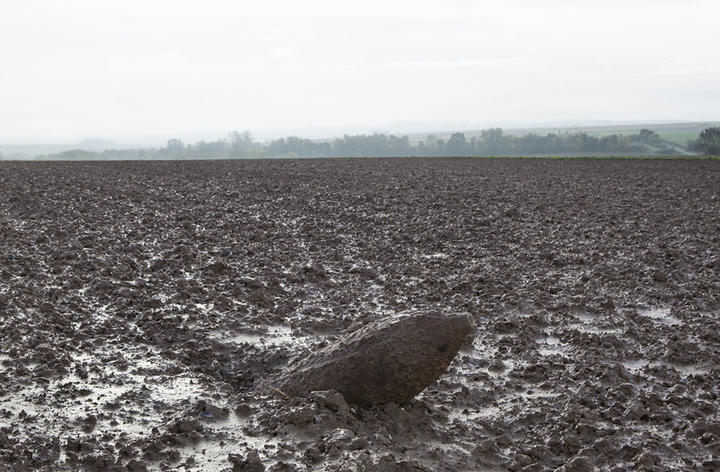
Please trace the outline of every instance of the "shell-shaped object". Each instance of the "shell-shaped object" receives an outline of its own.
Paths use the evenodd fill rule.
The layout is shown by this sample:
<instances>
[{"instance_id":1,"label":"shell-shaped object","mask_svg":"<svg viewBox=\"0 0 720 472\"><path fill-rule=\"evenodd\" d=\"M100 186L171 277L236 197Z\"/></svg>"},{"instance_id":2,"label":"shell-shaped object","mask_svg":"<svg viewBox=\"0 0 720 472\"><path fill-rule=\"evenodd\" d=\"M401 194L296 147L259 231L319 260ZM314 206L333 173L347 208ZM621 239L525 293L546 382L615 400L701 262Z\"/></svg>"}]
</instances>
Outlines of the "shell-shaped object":
<instances>
[{"instance_id":1,"label":"shell-shaped object","mask_svg":"<svg viewBox=\"0 0 720 472\"><path fill-rule=\"evenodd\" d=\"M294 396L306 395L313 391L333 389L341 393L349 403L361 405L391 402L406 403L438 379L445 371L456 355L466 336L472 332L475 326L471 317L466 314L445 314L438 312L426 312L391 316L368 324L341 337L338 341L266 380L260 386Z\"/></svg>"}]
</instances>

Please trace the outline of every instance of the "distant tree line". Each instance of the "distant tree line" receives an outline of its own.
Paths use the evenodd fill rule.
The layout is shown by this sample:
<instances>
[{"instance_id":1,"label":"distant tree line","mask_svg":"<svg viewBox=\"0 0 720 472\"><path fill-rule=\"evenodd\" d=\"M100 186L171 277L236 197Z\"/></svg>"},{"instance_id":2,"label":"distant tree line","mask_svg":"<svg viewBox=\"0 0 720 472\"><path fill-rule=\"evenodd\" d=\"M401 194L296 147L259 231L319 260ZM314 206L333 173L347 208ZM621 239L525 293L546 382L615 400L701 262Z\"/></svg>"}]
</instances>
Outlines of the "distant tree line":
<instances>
[{"instance_id":1,"label":"distant tree line","mask_svg":"<svg viewBox=\"0 0 720 472\"><path fill-rule=\"evenodd\" d=\"M584 133L548 134L544 136L533 134L518 136L505 134L501 128L483 130L480 135L467 138L464 133L454 133L447 140L430 135L420 142L411 142L407 136L401 137L377 133L369 135L348 135L329 141L316 141L294 136L274 140L264 144L256 143L249 133L231 133L230 139L210 142L201 141L193 145L186 145L178 140L170 140L165 148L158 150L159 156L176 158L237 157L377 157L436 156L504 156L601 153L642 153L648 150L647 145L657 145L661 138L653 131L645 130L633 135L612 135L601 137L594 137Z\"/></svg>"},{"instance_id":2,"label":"distant tree line","mask_svg":"<svg viewBox=\"0 0 720 472\"><path fill-rule=\"evenodd\" d=\"M447 140L431 135L420 141L412 141L406 136L387 135L379 133L368 135L348 135L328 141L317 141L295 136L277 139L264 143L257 142L249 131L230 133L227 138L214 141L200 141L194 144L187 144L178 139L170 139L165 147L157 149L139 149L107 150L100 153L78 150L64 152L45 157L61 159L194 159L272 157L360 157L505 156L581 155L672 154L676 152L665 145L658 134L646 128L635 134L615 134L597 137L583 132L573 133L551 133L544 135L532 133L519 136L504 133L501 128L491 128L469 138L463 133L454 133ZM704 143L717 143L717 132L705 137L706 130L697 141Z\"/></svg>"},{"instance_id":3,"label":"distant tree line","mask_svg":"<svg viewBox=\"0 0 720 472\"><path fill-rule=\"evenodd\" d=\"M689 141L688 144L688 149L706 154L707 155L720 155L720 127L713 127L705 129L699 136L698 139Z\"/></svg>"}]
</instances>

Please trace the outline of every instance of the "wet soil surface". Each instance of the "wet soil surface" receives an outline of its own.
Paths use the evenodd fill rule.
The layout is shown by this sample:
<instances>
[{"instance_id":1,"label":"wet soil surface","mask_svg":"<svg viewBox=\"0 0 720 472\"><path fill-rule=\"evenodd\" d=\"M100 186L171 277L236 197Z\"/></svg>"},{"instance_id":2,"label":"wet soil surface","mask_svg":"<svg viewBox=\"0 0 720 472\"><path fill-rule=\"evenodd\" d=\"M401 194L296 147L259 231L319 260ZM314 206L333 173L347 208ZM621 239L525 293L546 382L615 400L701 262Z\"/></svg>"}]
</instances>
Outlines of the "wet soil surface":
<instances>
[{"instance_id":1,"label":"wet soil surface","mask_svg":"<svg viewBox=\"0 0 720 472\"><path fill-rule=\"evenodd\" d=\"M405 159L83 163L0 163L0 470L87 471L202 470L260 471L327 470L413 471L434 470L720 470L720 161L680 161ZM297 399L253 390L264 379L333 341L344 331L393 313L418 310L470 313L478 327L474 341L463 346L445 376L406 405L348 406L332 392Z\"/></svg>"}]
</instances>

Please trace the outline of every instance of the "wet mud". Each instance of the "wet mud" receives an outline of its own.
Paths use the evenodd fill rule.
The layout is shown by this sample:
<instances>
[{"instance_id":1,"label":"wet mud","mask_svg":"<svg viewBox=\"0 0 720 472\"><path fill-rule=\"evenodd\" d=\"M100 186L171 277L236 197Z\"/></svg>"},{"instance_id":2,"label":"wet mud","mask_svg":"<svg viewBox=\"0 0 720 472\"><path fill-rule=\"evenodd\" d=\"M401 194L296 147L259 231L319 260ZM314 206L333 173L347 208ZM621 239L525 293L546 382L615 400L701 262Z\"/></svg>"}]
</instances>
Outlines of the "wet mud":
<instances>
[{"instance_id":1,"label":"wet mud","mask_svg":"<svg viewBox=\"0 0 720 472\"><path fill-rule=\"evenodd\" d=\"M345 401L359 406L382 405L391 402L404 405L436 381L443 375L463 344L474 329L474 322L470 314L450 315L438 312L422 313L397 313L350 331L326 348L318 351L262 382L257 389L261 392L269 390L286 397L307 396L315 391L337 391Z\"/></svg>"},{"instance_id":2,"label":"wet mud","mask_svg":"<svg viewBox=\"0 0 720 472\"><path fill-rule=\"evenodd\" d=\"M614 470L720 470L720 161L678 161L408 159L81 163L0 163L0 470L89 471L235 471ZM257 391L259 383L336 342L345 332L407 310L468 313L477 328L440 379L406 404L355 405L333 390L286 396Z\"/></svg>"}]
</instances>

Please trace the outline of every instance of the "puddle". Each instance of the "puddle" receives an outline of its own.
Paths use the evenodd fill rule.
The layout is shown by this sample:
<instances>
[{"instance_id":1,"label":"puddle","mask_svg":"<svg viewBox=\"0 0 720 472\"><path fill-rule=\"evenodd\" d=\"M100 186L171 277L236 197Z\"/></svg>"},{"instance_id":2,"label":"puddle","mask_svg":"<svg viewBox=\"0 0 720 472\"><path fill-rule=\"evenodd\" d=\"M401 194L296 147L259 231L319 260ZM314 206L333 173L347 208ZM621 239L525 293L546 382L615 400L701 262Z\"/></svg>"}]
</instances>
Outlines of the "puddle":
<instances>
[{"instance_id":1,"label":"puddle","mask_svg":"<svg viewBox=\"0 0 720 472\"><path fill-rule=\"evenodd\" d=\"M539 345L538 351L540 354L547 355L560 354L565 351L565 347L561 341L554 336L542 336L535 339L535 343Z\"/></svg>"},{"instance_id":2,"label":"puddle","mask_svg":"<svg viewBox=\"0 0 720 472\"><path fill-rule=\"evenodd\" d=\"M248 344L260 347L283 346L291 347L292 346L304 345L322 338L322 336L312 335L299 335L293 334L293 328L283 325L274 325L267 327L267 332L244 332L227 335L220 334L212 337L223 342L228 342L236 344Z\"/></svg>"},{"instance_id":3,"label":"puddle","mask_svg":"<svg viewBox=\"0 0 720 472\"><path fill-rule=\"evenodd\" d=\"M421 256L422 258L427 259L447 259L451 257L447 254L442 252L436 252L438 253L429 254L425 254Z\"/></svg>"},{"instance_id":4,"label":"puddle","mask_svg":"<svg viewBox=\"0 0 720 472\"><path fill-rule=\"evenodd\" d=\"M573 323L569 324L570 329L575 329L581 332L591 334L621 334L622 330L621 328L605 326L599 325L600 326L577 323Z\"/></svg>"},{"instance_id":5,"label":"puddle","mask_svg":"<svg viewBox=\"0 0 720 472\"><path fill-rule=\"evenodd\" d=\"M584 333L595 334L621 334L622 329L608 324L606 320L602 316L592 314L585 312L577 311L571 313L577 320L570 321L568 324L569 328L577 330Z\"/></svg>"},{"instance_id":6,"label":"puddle","mask_svg":"<svg viewBox=\"0 0 720 472\"><path fill-rule=\"evenodd\" d=\"M0 392L0 405L12 414L12 421L17 421L21 414L33 417L25 426L28 431L38 431L47 434L63 435L71 427L79 428L83 419L92 415L98 419L93 431L98 434L127 433L140 436L145 435L155 426L162 426L165 417L152 413L151 408L157 408L161 405L173 407L184 402L192 401L206 393L200 378L191 373L172 376L168 375L150 375L137 368L142 366L152 371L164 371L168 364L164 359L154 356L154 350L134 350L126 356L127 363L121 362L112 350L71 355L72 363L68 373L53 378L44 383L27 385L13 391Z\"/></svg>"},{"instance_id":7,"label":"puddle","mask_svg":"<svg viewBox=\"0 0 720 472\"><path fill-rule=\"evenodd\" d=\"M190 399L202 395L203 391L202 385L199 379L186 375L174 376L176 377L165 378L157 383L146 384L150 390L150 396L156 400L168 403L177 403L183 400Z\"/></svg>"},{"instance_id":8,"label":"puddle","mask_svg":"<svg viewBox=\"0 0 720 472\"><path fill-rule=\"evenodd\" d=\"M474 408L465 412L465 410L455 409L449 412L448 419L452 422L457 420L460 421L469 421L473 422L497 417L504 413L501 407L497 405L487 405L489 406Z\"/></svg>"},{"instance_id":9,"label":"puddle","mask_svg":"<svg viewBox=\"0 0 720 472\"><path fill-rule=\"evenodd\" d=\"M536 339L536 342L540 347L537 348L539 354L543 356L552 356L556 355L565 356L567 351L567 347L563 345L559 339L555 337L551 336L545 337L540 337Z\"/></svg>"},{"instance_id":10,"label":"puddle","mask_svg":"<svg viewBox=\"0 0 720 472\"><path fill-rule=\"evenodd\" d=\"M267 331L262 333L252 332L237 333L231 336L221 338L225 341L237 344L268 345L281 345L292 344L299 341L299 337L293 336L291 327L279 325L269 327Z\"/></svg>"},{"instance_id":11,"label":"puddle","mask_svg":"<svg viewBox=\"0 0 720 472\"><path fill-rule=\"evenodd\" d=\"M591 323L599 318L599 316L591 314L587 312L579 311L575 311L571 313L575 318L579 319L580 323ZM572 321L571 324L573 324Z\"/></svg>"},{"instance_id":12,"label":"puddle","mask_svg":"<svg viewBox=\"0 0 720 472\"><path fill-rule=\"evenodd\" d=\"M709 373L709 369L695 365L688 366L682 365L675 365L667 362L657 361L650 361L647 359L636 359L634 360L625 361L621 363L628 371L634 374L646 369L657 368L668 368L679 372L682 377L687 377L691 375L701 375Z\"/></svg>"},{"instance_id":13,"label":"puddle","mask_svg":"<svg viewBox=\"0 0 720 472\"><path fill-rule=\"evenodd\" d=\"M559 397L560 393L554 392L548 392L535 389L535 390L519 392L518 397L525 400L550 400Z\"/></svg>"},{"instance_id":14,"label":"puddle","mask_svg":"<svg viewBox=\"0 0 720 472\"><path fill-rule=\"evenodd\" d=\"M682 324L682 321L676 317L671 315L671 308L657 308L650 308L638 309L638 314L642 316L650 318L654 321L658 323L671 325L675 325Z\"/></svg>"},{"instance_id":15,"label":"puddle","mask_svg":"<svg viewBox=\"0 0 720 472\"><path fill-rule=\"evenodd\" d=\"M622 365L629 371L633 373L637 372L647 366L649 362L645 359L639 359L635 360L631 360L622 362Z\"/></svg>"},{"instance_id":16,"label":"puddle","mask_svg":"<svg viewBox=\"0 0 720 472\"><path fill-rule=\"evenodd\" d=\"M546 401L555 401L561 394L557 392L549 392L536 389L531 390L515 391L508 392L497 397L497 399L488 405L471 408L455 408L448 412L448 418L451 422L456 420L461 421L470 421L472 422L494 418L506 415L520 403L526 402L539 405Z\"/></svg>"}]
</instances>

